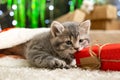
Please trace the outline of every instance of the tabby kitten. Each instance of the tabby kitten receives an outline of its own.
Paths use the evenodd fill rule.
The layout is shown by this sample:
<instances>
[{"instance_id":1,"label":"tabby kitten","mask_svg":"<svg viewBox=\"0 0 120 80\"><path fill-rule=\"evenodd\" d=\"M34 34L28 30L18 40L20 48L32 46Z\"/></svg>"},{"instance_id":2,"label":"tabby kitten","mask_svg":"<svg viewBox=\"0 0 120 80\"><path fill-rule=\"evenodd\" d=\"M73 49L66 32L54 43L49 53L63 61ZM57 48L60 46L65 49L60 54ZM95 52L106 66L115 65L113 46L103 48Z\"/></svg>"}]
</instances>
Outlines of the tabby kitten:
<instances>
[{"instance_id":1,"label":"tabby kitten","mask_svg":"<svg viewBox=\"0 0 120 80\"><path fill-rule=\"evenodd\" d=\"M28 43L27 48L25 54L26 57L29 62L34 65L41 68L47 68L51 69L60 68L69 68L72 66L70 65L74 58L74 55L73 55L75 52L80 50L87 46L89 43L89 39L90 21L88 20L80 23L74 22L68 22L60 23L56 21L53 21L51 25L50 31L46 32L43 33L36 36Z\"/></svg>"}]
</instances>

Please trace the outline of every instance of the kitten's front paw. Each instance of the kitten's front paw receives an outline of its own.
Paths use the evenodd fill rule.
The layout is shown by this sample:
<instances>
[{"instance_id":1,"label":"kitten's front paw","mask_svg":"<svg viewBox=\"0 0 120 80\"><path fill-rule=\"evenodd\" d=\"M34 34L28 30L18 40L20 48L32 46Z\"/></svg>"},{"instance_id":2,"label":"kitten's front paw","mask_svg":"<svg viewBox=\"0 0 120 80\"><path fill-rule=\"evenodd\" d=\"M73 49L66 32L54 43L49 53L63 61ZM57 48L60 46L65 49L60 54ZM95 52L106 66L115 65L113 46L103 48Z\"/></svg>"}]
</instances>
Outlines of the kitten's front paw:
<instances>
[{"instance_id":1,"label":"kitten's front paw","mask_svg":"<svg viewBox=\"0 0 120 80\"><path fill-rule=\"evenodd\" d=\"M67 62L57 59L53 59L50 64L50 66L52 69L57 68L62 68L60 69L64 68L68 69L70 67L65 63Z\"/></svg>"},{"instance_id":2,"label":"kitten's front paw","mask_svg":"<svg viewBox=\"0 0 120 80\"><path fill-rule=\"evenodd\" d=\"M70 67L75 68L77 67L76 62L76 61L77 60L73 59L70 65Z\"/></svg>"}]
</instances>

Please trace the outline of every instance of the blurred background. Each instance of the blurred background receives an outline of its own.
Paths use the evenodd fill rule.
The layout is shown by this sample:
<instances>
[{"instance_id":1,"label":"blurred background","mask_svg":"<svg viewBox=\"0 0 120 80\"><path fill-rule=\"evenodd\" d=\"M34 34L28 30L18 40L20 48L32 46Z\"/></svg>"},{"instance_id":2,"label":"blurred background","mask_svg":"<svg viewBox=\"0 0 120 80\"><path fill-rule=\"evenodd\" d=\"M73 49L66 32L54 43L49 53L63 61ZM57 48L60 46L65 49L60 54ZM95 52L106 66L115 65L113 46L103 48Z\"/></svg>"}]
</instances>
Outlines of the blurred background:
<instances>
[{"instance_id":1,"label":"blurred background","mask_svg":"<svg viewBox=\"0 0 120 80\"><path fill-rule=\"evenodd\" d=\"M81 22L87 19L90 19L92 23L91 29L96 30L119 30L120 28L120 0L0 0L0 27L3 29L11 27L28 28L36 28L45 27L49 27L51 22L54 20L56 20L60 22L69 21L74 21Z\"/></svg>"}]
</instances>

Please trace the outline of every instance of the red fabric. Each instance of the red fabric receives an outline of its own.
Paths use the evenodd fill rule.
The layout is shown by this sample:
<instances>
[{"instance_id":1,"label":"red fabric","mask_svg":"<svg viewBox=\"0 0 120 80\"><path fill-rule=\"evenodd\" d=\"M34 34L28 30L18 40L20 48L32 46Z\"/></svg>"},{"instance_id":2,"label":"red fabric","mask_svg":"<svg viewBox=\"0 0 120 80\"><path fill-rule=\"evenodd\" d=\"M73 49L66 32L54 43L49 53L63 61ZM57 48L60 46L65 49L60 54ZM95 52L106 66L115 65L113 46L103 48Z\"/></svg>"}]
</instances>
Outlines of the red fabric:
<instances>
[{"instance_id":1,"label":"red fabric","mask_svg":"<svg viewBox=\"0 0 120 80\"><path fill-rule=\"evenodd\" d=\"M25 59L25 58L19 55L9 55L0 53L0 58L7 57L9 57L17 59Z\"/></svg>"},{"instance_id":2,"label":"red fabric","mask_svg":"<svg viewBox=\"0 0 120 80\"><path fill-rule=\"evenodd\" d=\"M100 69L103 70L111 70L120 71L120 60L119 62L120 58L120 43L118 44L108 44L102 47L100 55L101 65ZM77 65L80 65L80 59L85 57L89 57L90 56L89 52L89 48L90 47L86 48L81 51L75 53L75 56ZM98 53L99 47L97 46L92 46L92 51L95 52L95 55L96 53L98 58ZM103 59L105 60L107 61L103 61ZM114 60L116 61L113 61Z\"/></svg>"},{"instance_id":3,"label":"red fabric","mask_svg":"<svg viewBox=\"0 0 120 80\"><path fill-rule=\"evenodd\" d=\"M9 30L13 28L6 28L1 31L0 32L4 32Z\"/></svg>"}]
</instances>

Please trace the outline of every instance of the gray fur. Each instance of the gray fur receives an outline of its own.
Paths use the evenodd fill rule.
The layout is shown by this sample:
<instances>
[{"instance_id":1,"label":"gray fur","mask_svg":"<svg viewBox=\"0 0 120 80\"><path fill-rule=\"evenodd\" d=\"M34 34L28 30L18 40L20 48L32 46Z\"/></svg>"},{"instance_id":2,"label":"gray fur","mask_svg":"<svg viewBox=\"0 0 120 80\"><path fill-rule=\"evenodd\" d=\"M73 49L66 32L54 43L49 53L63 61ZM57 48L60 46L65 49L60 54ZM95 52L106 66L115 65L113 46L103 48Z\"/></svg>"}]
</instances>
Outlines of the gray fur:
<instances>
[{"instance_id":1,"label":"gray fur","mask_svg":"<svg viewBox=\"0 0 120 80\"><path fill-rule=\"evenodd\" d=\"M74 22L70 22L60 23L56 21L52 21L54 22L51 25L51 30L42 34L40 34L36 36L28 43L27 48L25 54L25 56L27 59L31 64L41 68L47 68L51 69L60 68L69 68L71 67L70 64L73 60L74 59L74 55L73 55L76 51L80 50L88 45L89 41L89 32L88 34L90 27L90 21L86 21L81 23ZM81 41L83 42L78 42Z\"/></svg>"}]
</instances>

